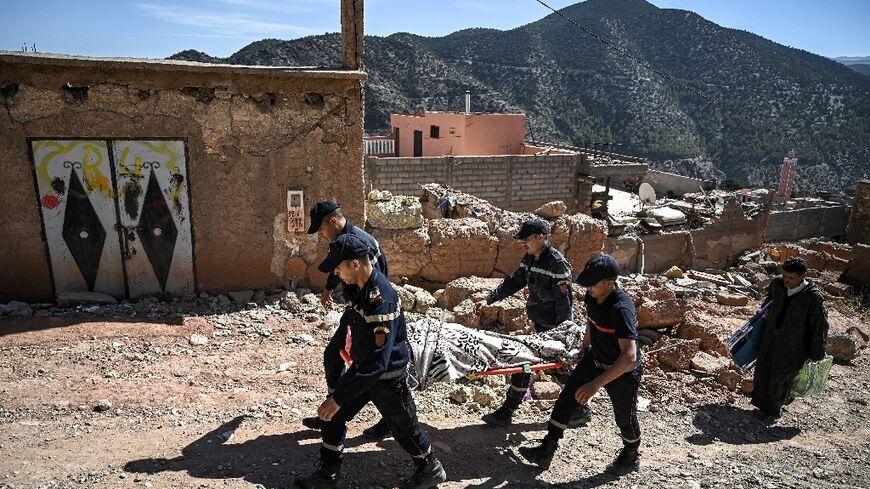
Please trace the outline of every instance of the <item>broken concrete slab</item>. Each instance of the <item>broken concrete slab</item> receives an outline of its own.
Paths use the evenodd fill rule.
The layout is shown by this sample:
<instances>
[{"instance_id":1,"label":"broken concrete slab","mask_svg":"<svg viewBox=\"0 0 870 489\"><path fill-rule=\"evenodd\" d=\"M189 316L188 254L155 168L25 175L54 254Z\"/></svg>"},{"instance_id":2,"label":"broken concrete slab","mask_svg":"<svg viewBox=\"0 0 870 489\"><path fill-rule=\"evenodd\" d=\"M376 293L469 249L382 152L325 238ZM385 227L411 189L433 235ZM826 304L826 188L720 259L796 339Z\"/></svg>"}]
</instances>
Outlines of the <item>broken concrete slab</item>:
<instances>
[{"instance_id":1,"label":"broken concrete slab","mask_svg":"<svg viewBox=\"0 0 870 489\"><path fill-rule=\"evenodd\" d=\"M402 310L406 312L410 312L414 311L416 301L414 293L399 285L393 284L395 290L399 298Z\"/></svg>"},{"instance_id":2,"label":"broken concrete slab","mask_svg":"<svg viewBox=\"0 0 870 489\"><path fill-rule=\"evenodd\" d=\"M501 283L503 279L495 278L473 277L464 277L453 280L446 284L438 299L438 303L439 307L449 310L451 310L467 299L471 298L475 300L481 300L476 297L482 298Z\"/></svg>"},{"instance_id":3,"label":"broken concrete slab","mask_svg":"<svg viewBox=\"0 0 870 489\"><path fill-rule=\"evenodd\" d=\"M694 270L688 270L687 275L691 278L697 280L710 282L719 285L725 286L730 285L730 281L722 277L712 274Z\"/></svg>"},{"instance_id":4,"label":"broken concrete slab","mask_svg":"<svg viewBox=\"0 0 870 489\"><path fill-rule=\"evenodd\" d=\"M626 290L634 298L637 308L638 328L665 328L675 326L684 322L687 310L686 305L677 299L674 291L668 288L653 284L639 288L626 284Z\"/></svg>"},{"instance_id":5,"label":"broken concrete slab","mask_svg":"<svg viewBox=\"0 0 870 489\"><path fill-rule=\"evenodd\" d=\"M698 339L702 350L722 356L729 356L727 342L733 332L740 328L751 315L748 311L736 309L733 317L726 318L720 317L711 317L695 311L690 311L686 316L686 320L677 330L677 337L688 339ZM745 315L746 319L739 319Z\"/></svg>"},{"instance_id":6,"label":"broken concrete slab","mask_svg":"<svg viewBox=\"0 0 870 489\"><path fill-rule=\"evenodd\" d=\"M405 196L393 196L388 200L369 201L366 203L367 217L367 224L376 228L396 230L403 229L415 229L423 227L423 217L421 204L417 198Z\"/></svg>"},{"instance_id":7,"label":"broken concrete slab","mask_svg":"<svg viewBox=\"0 0 870 489\"><path fill-rule=\"evenodd\" d=\"M715 297L718 303L725 305L732 306L746 306L749 302L749 297L744 295L737 294L733 294L722 292L718 292Z\"/></svg>"},{"instance_id":8,"label":"broken concrete slab","mask_svg":"<svg viewBox=\"0 0 870 489\"><path fill-rule=\"evenodd\" d=\"M660 363L673 369L682 370L687 370L690 368L692 359L699 351L701 339L690 339L690 340L666 337L662 337L661 341L655 344L653 349L658 351L657 355Z\"/></svg>"},{"instance_id":9,"label":"broken concrete slab","mask_svg":"<svg viewBox=\"0 0 870 489\"><path fill-rule=\"evenodd\" d=\"M531 391L533 398L543 400L554 400L558 398L561 391L561 386L554 382L548 381L536 381L531 386Z\"/></svg>"},{"instance_id":10,"label":"broken concrete slab","mask_svg":"<svg viewBox=\"0 0 870 489\"><path fill-rule=\"evenodd\" d=\"M703 351L699 351L691 358L690 363L692 369L710 375L716 375L728 368L731 362L727 357L715 356Z\"/></svg>"},{"instance_id":11,"label":"broken concrete slab","mask_svg":"<svg viewBox=\"0 0 870 489\"><path fill-rule=\"evenodd\" d=\"M431 307L435 306L437 302L434 297L430 293L425 290L420 289L413 292L415 303L414 310L421 314L425 314Z\"/></svg>"}]
</instances>

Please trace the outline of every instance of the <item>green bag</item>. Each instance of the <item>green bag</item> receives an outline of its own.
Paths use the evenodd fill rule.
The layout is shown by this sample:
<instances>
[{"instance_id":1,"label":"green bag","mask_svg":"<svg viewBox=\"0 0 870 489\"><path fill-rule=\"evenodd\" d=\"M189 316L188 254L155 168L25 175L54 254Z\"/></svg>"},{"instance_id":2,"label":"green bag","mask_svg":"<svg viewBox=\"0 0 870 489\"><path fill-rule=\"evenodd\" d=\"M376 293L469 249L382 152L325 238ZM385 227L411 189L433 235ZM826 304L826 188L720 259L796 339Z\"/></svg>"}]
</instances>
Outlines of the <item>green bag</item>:
<instances>
[{"instance_id":1,"label":"green bag","mask_svg":"<svg viewBox=\"0 0 870 489\"><path fill-rule=\"evenodd\" d=\"M818 361L807 360L793 381L791 388L791 395L798 397L804 397L814 395L823 391L826 385L834 358L830 355L826 355L822 360Z\"/></svg>"}]
</instances>

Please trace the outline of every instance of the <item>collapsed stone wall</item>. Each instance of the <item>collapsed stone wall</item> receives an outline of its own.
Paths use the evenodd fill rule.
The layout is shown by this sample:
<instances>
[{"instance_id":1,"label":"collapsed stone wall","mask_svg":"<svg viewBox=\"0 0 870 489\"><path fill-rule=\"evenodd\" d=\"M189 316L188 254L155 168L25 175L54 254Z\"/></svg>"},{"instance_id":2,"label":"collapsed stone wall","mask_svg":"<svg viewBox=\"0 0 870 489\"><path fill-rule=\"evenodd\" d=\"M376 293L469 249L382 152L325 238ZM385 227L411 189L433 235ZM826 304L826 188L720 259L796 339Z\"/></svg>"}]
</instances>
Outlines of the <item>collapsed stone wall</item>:
<instances>
[{"instance_id":1,"label":"collapsed stone wall","mask_svg":"<svg viewBox=\"0 0 870 489\"><path fill-rule=\"evenodd\" d=\"M771 212L766 232L766 241L796 241L802 239L814 237L843 237L846 233L849 220L850 208L846 205L842 206L821 207Z\"/></svg>"},{"instance_id":2,"label":"collapsed stone wall","mask_svg":"<svg viewBox=\"0 0 870 489\"><path fill-rule=\"evenodd\" d=\"M609 237L603 249L616 258L625 272L662 273L673 265L685 269L725 268L735 264L738 256L745 251L760 247L763 241L767 213L762 212L753 218L746 217L739 203L729 198L722 213L717 220L699 229L632 236Z\"/></svg>"},{"instance_id":3,"label":"collapsed stone wall","mask_svg":"<svg viewBox=\"0 0 870 489\"><path fill-rule=\"evenodd\" d=\"M575 271L580 270L590 256L601 251L607 232L606 223L583 214L562 214L567 206L550 205L535 211L540 214L511 212L501 209L475 198L475 211L467 212L455 208L449 215L462 217L423 217L432 207L430 202L426 213L420 208L420 219L410 219L401 211L396 211L399 220L410 223L403 229L391 229L381 221L379 227L373 227L374 221L369 220L370 232L380 243L388 259L391 277L395 282L405 280L437 287L457 278L470 276L487 277L502 277L514 270L524 255L523 246L513 238L523 221L536 216L547 220L550 224L552 245L564 254ZM392 201L368 201L369 215L380 215L384 212L372 208L397 205ZM394 196L397 202L409 199L404 196ZM562 211L550 212L554 206ZM416 205L411 201L407 206Z\"/></svg>"}]
</instances>

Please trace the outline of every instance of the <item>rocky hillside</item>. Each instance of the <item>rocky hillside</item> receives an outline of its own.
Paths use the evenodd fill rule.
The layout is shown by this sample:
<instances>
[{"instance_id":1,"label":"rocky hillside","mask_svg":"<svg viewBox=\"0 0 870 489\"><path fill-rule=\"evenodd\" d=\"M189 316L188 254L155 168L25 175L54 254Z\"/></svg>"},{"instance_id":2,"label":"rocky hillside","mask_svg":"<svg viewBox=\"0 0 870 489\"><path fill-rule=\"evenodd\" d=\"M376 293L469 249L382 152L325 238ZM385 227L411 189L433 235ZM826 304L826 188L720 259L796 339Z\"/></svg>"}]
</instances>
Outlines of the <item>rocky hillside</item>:
<instances>
[{"instance_id":1,"label":"rocky hillside","mask_svg":"<svg viewBox=\"0 0 870 489\"><path fill-rule=\"evenodd\" d=\"M463 110L465 89L473 93L473 111L525 112L529 117L529 137L583 146L595 142L621 143L618 151L647 157L657 166L696 176L739 179L752 184L776 183L782 156L795 145L659 77L618 54L554 14L514 30L468 29L435 39L401 32L387 37L369 36L366 40L366 60L369 80L366 86L366 130L371 133L388 132L389 114L435 110ZM658 8L642 0L588 0L563 9L564 14L658 69L755 119L825 151L825 156L799 147L799 190L826 189L853 191L856 179L870 176L870 79L833 60L777 44L748 32L724 28L688 11ZM289 41L267 40L252 43L224 60L193 51L178 53L172 58L258 65L334 66L340 64L338 33Z\"/></svg>"}]
</instances>

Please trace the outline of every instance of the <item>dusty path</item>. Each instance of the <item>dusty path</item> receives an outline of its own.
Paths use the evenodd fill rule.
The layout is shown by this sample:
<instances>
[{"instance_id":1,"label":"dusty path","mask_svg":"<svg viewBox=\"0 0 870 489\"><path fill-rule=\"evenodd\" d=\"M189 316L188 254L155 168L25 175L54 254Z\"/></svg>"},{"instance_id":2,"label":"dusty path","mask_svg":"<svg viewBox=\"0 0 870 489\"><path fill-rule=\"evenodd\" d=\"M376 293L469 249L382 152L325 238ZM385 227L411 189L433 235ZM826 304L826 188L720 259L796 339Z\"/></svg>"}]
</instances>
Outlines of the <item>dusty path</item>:
<instances>
[{"instance_id":1,"label":"dusty path","mask_svg":"<svg viewBox=\"0 0 870 489\"><path fill-rule=\"evenodd\" d=\"M71 487L176 487L191 488L292 487L292 476L312 470L319 443L318 434L304 429L298 421L316 408L324 393L320 361L326 333L315 322L267 320L268 331L225 326L207 317L152 319L145 322L100 322L92 317L0 320L0 488ZM443 488L548 487L763 487L870 487L870 364L865 353L853 366L835 365L828 391L822 396L795 402L777 424L767 427L752 417L746 397L718 394L690 375L678 373L651 375L640 395L651 401L648 409L640 414L644 437L642 471L616 481L600 473L618 448L618 436L606 397L595 398L593 424L568 434L550 470L541 474L518 462L514 447L542 437L547 413L535 403L524 403L517 424L508 429L490 429L479 425L480 407L472 403L459 405L447 401L447 385L418 394L421 420L428 428L451 479ZM375 412L368 407L350 427L343 487L391 487L410 470L410 462L392 439L372 444L359 435L371 423ZM208 345L194 346L188 341L193 333L209 337ZM92 410L102 398L113 404L107 412ZM314 343L299 341L303 333L313 336Z\"/></svg>"}]
</instances>

